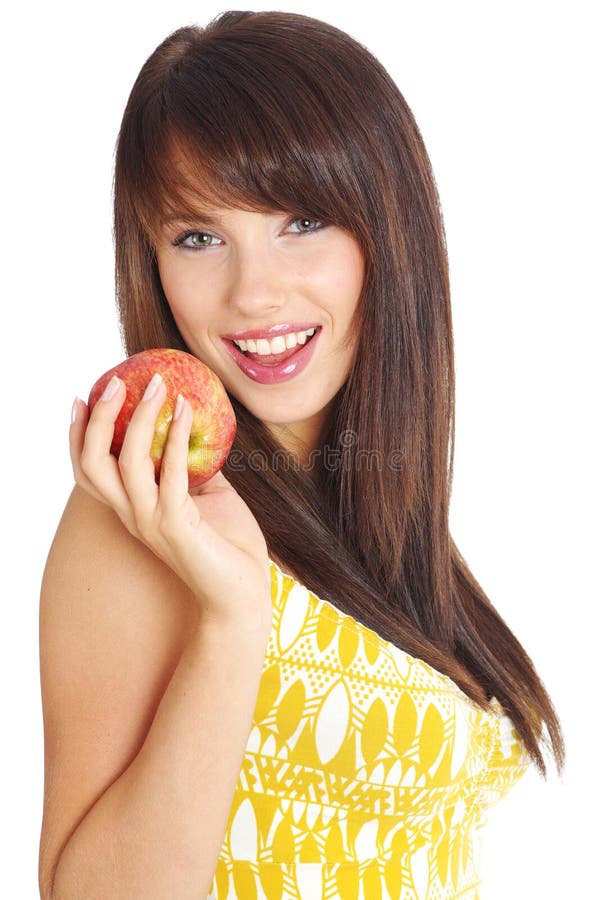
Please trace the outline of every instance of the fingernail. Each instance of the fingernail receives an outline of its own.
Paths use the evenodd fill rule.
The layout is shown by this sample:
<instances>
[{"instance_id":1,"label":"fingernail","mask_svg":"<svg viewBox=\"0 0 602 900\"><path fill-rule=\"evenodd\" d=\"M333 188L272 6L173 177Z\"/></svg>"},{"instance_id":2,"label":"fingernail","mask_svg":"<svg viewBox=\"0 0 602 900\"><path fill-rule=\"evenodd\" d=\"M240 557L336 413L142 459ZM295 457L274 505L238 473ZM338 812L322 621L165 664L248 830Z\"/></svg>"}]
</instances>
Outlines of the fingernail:
<instances>
[{"instance_id":1,"label":"fingernail","mask_svg":"<svg viewBox=\"0 0 602 900\"><path fill-rule=\"evenodd\" d=\"M151 399L155 396L162 380L160 373L155 373L149 383L143 396L143 401L147 401Z\"/></svg>"},{"instance_id":2,"label":"fingernail","mask_svg":"<svg viewBox=\"0 0 602 900\"><path fill-rule=\"evenodd\" d=\"M102 401L108 401L112 399L119 387L120 381L118 377L114 375L110 380L106 386L101 398Z\"/></svg>"},{"instance_id":3,"label":"fingernail","mask_svg":"<svg viewBox=\"0 0 602 900\"><path fill-rule=\"evenodd\" d=\"M71 424L74 424L76 422L78 413L78 402L79 398L77 397L76 397L73 403L71 414Z\"/></svg>"},{"instance_id":4,"label":"fingernail","mask_svg":"<svg viewBox=\"0 0 602 900\"><path fill-rule=\"evenodd\" d=\"M174 413L174 421L178 419L182 411L183 405L183 396L178 393Z\"/></svg>"}]
</instances>

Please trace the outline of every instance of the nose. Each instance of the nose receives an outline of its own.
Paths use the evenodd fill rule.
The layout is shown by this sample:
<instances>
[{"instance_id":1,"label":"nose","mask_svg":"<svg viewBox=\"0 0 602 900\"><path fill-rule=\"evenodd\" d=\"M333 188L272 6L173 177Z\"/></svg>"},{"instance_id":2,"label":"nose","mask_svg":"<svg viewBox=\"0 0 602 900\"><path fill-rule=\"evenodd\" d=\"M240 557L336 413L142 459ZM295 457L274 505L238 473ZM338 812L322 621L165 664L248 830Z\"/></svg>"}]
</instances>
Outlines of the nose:
<instances>
[{"instance_id":1,"label":"nose","mask_svg":"<svg viewBox=\"0 0 602 900\"><path fill-rule=\"evenodd\" d=\"M230 303L242 318L258 320L267 313L272 313L285 305L288 294L287 289L290 277L290 266L286 266L285 262L274 248L270 248L268 241L255 240L238 245L233 255L229 293Z\"/></svg>"}]
</instances>

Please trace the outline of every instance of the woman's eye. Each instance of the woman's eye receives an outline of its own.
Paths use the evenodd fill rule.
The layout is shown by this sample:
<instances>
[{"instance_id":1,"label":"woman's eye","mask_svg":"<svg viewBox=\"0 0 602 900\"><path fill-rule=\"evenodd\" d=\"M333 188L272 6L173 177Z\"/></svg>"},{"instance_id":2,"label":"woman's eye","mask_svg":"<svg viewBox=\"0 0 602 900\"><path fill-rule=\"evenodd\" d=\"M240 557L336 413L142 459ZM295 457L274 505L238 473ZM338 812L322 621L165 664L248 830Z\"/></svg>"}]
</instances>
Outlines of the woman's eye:
<instances>
[{"instance_id":1,"label":"woman's eye","mask_svg":"<svg viewBox=\"0 0 602 900\"><path fill-rule=\"evenodd\" d=\"M200 231L190 231L176 238L174 242L174 246L182 246L188 249L197 250L204 249L211 246L219 240L216 237L208 232Z\"/></svg>"},{"instance_id":2,"label":"woman's eye","mask_svg":"<svg viewBox=\"0 0 602 900\"><path fill-rule=\"evenodd\" d=\"M294 228L297 233L307 233L318 230L323 224L317 220L302 216L300 216L292 220L288 228Z\"/></svg>"}]
</instances>

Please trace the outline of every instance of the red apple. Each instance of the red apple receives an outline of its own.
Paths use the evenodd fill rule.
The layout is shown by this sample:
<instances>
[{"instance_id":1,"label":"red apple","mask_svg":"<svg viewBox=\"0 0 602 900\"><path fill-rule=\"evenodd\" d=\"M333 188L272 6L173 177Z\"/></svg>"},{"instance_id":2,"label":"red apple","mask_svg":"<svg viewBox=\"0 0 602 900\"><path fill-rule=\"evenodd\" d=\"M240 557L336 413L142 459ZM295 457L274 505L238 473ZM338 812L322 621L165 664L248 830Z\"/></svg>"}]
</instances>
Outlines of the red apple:
<instances>
[{"instance_id":1,"label":"red apple","mask_svg":"<svg viewBox=\"0 0 602 900\"><path fill-rule=\"evenodd\" d=\"M153 375L159 371L167 388L166 398L157 418L150 454L155 466L155 478L159 481L161 460L178 393L182 394L192 405L193 419L189 441L188 462L189 488L197 487L207 481L223 466L233 442L236 430L236 421L233 409L224 387L217 375L197 358L186 352L165 348L155 348L134 354L101 376L92 387L88 403L91 412L113 374L123 380L126 387L126 398L116 420L111 450L115 457L119 456L128 424Z\"/></svg>"}]
</instances>

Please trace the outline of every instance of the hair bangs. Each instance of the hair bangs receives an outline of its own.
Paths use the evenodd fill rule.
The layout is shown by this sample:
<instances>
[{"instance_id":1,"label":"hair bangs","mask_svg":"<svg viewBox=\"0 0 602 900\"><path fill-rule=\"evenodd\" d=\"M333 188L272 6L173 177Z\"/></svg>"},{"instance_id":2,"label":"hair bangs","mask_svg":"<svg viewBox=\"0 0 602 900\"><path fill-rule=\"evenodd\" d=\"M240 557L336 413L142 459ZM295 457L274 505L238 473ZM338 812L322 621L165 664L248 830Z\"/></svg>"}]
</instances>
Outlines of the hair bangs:
<instances>
[{"instance_id":1,"label":"hair bangs","mask_svg":"<svg viewBox=\"0 0 602 900\"><path fill-rule=\"evenodd\" d=\"M290 62L267 56L257 69L257 53L247 62L235 51L230 61L223 49L214 58L210 48L202 47L202 52L188 53L165 74L160 95L147 104L140 117L136 145L126 157L135 161L135 171L129 172L126 181L132 191L131 202L152 243L156 242L163 222L175 217L193 221L205 208L218 206L256 211L281 210L307 215L346 228L356 236L369 256L370 229L361 218L364 190L357 169L357 150L352 149L349 133L349 120L336 124L328 97L305 73L292 70Z\"/></svg>"}]
</instances>

